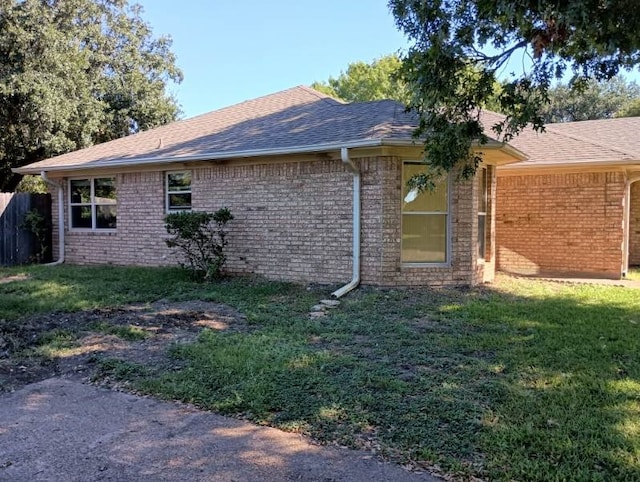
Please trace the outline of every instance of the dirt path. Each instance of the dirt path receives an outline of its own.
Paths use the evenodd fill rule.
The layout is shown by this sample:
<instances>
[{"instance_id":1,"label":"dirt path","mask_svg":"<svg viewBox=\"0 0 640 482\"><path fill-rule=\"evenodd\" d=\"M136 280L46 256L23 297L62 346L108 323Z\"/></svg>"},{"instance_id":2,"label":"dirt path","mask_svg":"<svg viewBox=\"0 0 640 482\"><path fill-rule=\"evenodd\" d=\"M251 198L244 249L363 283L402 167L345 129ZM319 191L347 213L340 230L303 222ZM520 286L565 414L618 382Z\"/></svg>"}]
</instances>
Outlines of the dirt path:
<instances>
[{"instance_id":1,"label":"dirt path","mask_svg":"<svg viewBox=\"0 0 640 482\"><path fill-rule=\"evenodd\" d=\"M134 305L120 308L91 310L71 313L42 314L12 322L0 320L0 393L14 391L25 385L55 376L82 381L94 381L99 377L102 384L115 385L115 381L99 376L103 360L115 359L163 371L178 363L169 356L169 349L173 344L193 342L203 328L224 331L249 331L253 329L242 314L225 305L199 301L176 303L160 301L149 305Z\"/></svg>"}]
</instances>

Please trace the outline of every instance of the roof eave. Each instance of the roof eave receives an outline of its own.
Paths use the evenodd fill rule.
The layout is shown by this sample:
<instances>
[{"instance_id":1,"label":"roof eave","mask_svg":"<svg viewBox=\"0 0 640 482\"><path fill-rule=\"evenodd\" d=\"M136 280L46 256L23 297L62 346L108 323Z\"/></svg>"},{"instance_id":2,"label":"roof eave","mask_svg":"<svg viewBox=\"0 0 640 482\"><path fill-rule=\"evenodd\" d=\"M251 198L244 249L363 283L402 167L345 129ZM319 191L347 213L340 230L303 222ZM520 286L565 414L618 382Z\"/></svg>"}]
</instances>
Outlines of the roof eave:
<instances>
[{"instance_id":1,"label":"roof eave","mask_svg":"<svg viewBox=\"0 0 640 482\"><path fill-rule=\"evenodd\" d=\"M511 164L526 160L527 158L526 154L514 147L506 143L494 140L490 140L484 144L480 144L479 142L475 142L473 146L478 148L481 150L485 149L494 150L499 150L503 152L513 159L500 161L498 165L502 166L503 165Z\"/></svg>"},{"instance_id":2,"label":"roof eave","mask_svg":"<svg viewBox=\"0 0 640 482\"><path fill-rule=\"evenodd\" d=\"M575 168L584 166L591 167L608 167L621 166L625 167L634 166L640 166L640 159L620 159L616 160L594 160L567 162L544 162L540 163L532 162L518 163L513 165L509 165L501 169L502 172L512 171L515 172L533 170L550 169Z\"/></svg>"},{"instance_id":3,"label":"roof eave","mask_svg":"<svg viewBox=\"0 0 640 482\"><path fill-rule=\"evenodd\" d=\"M412 139L388 139L380 138L349 141L334 143L328 143L272 149L259 149L223 152L209 152L195 155L166 157L166 156L129 159L117 159L101 162L97 164L91 162L77 165L38 166L31 167L27 166L12 169L13 172L20 174L38 174L43 171L49 172L86 170L95 168L102 169L137 166L160 165L180 162L211 161L244 158L277 156L281 155L310 154L335 151L340 151L341 148L367 148L385 146L413 146L416 142Z\"/></svg>"},{"instance_id":4,"label":"roof eave","mask_svg":"<svg viewBox=\"0 0 640 482\"><path fill-rule=\"evenodd\" d=\"M211 152L194 155L165 157L166 156L131 159L118 159L103 161L98 164L89 163L74 165L40 166L12 168L13 172L20 174L39 174L43 171L50 172L70 172L91 169L112 169L122 167L160 165L184 162L211 161L258 157L265 157L283 155L308 154L337 151L343 148L355 149L387 146L392 147L411 147L419 145L419 141L413 138L378 138L318 144L271 149L259 149L223 152ZM485 149L500 149L514 157L513 163L527 158L522 152L509 145L492 140L484 144L474 143L474 147L481 147Z\"/></svg>"}]
</instances>

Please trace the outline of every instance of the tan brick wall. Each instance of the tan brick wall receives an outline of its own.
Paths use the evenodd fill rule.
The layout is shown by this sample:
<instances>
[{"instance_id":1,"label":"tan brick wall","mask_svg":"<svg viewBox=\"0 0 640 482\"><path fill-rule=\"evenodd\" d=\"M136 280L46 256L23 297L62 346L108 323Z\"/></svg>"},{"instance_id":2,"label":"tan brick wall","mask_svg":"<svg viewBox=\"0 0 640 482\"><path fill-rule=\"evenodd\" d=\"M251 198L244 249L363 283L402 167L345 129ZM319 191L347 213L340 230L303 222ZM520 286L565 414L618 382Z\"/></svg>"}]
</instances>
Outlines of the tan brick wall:
<instances>
[{"instance_id":1,"label":"tan brick wall","mask_svg":"<svg viewBox=\"0 0 640 482\"><path fill-rule=\"evenodd\" d=\"M565 274L588 275L617 278L621 277L623 234L623 203L625 187L625 174L618 172L586 172L534 175L498 175L496 233L498 269L519 274Z\"/></svg>"},{"instance_id":2,"label":"tan brick wall","mask_svg":"<svg viewBox=\"0 0 640 482\"><path fill-rule=\"evenodd\" d=\"M629 237L629 264L632 266L640 266L640 181L637 181L631 184L630 222Z\"/></svg>"},{"instance_id":3,"label":"tan brick wall","mask_svg":"<svg viewBox=\"0 0 640 482\"><path fill-rule=\"evenodd\" d=\"M352 176L337 159L263 164L213 164L193 169L192 200L194 210L212 211L227 206L236 217L229 226L228 271L235 273L255 273L274 279L327 283L345 283L350 280L352 269ZM361 171L362 246L361 273L363 285L436 285L469 284L483 280L485 267L477 264L476 245L477 231L475 182L452 183L452 238L451 266L442 268L406 267L400 263L401 159L396 156L354 159ZM164 245L164 172L117 174L118 226L116 233L66 231L66 258L69 263L155 265L176 263L176 256Z\"/></svg>"},{"instance_id":4,"label":"tan brick wall","mask_svg":"<svg viewBox=\"0 0 640 482\"><path fill-rule=\"evenodd\" d=\"M380 260L375 263L369 263L363 271L362 280L364 284L381 284L389 286L439 286L476 284L484 279L484 266L477 263L477 184L473 181L451 183L451 205L449 214L451 225L451 241L450 266L442 267L429 267L409 266L401 264L401 225L402 161L398 157L381 163L375 168L364 169L363 182L368 188L363 194L363 217L369 223L379 220L381 228L370 229L371 243L364 243L365 237L363 233L363 256ZM379 235L379 245L375 240Z\"/></svg>"}]
</instances>

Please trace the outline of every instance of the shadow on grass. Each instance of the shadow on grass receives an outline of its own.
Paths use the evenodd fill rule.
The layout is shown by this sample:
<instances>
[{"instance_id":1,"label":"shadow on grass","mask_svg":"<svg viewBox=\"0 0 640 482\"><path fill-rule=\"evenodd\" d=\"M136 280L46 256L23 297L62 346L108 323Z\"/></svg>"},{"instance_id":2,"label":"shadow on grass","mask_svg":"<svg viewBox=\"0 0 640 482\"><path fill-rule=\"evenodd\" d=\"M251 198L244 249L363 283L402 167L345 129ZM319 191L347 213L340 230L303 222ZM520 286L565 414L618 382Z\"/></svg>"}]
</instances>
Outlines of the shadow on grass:
<instances>
[{"instance_id":1,"label":"shadow on grass","mask_svg":"<svg viewBox=\"0 0 640 482\"><path fill-rule=\"evenodd\" d=\"M362 290L349 298L330 317L318 322L307 321L299 312L281 314L282 324L273 321L254 334L231 335L206 331L195 345L179 348L174 355L189 362L187 369L146 383L145 388L166 397L184 399L224 413L240 414L252 420L310 434L320 440L373 450L401 459L443 464L450 472L507 480L595 480L632 479L638 475L640 446L640 367L636 355L639 350L640 308L635 292L618 288L578 287L536 284L530 281L510 288L455 291Z\"/></svg>"},{"instance_id":2,"label":"shadow on grass","mask_svg":"<svg viewBox=\"0 0 640 482\"><path fill-rule=\"evenodd\" d=\"M180 270L101 267L69 267L26 269L25 276L0 285L0 320L46 311L65 311L169 298L176 300L199 299L226 303L242 311L255 330L244 334L204 331L196 344L175 348L174 355L185 362L180 370L153 377L138 376L135 381L140 388L163 397L186 400L207 408L315 436L319 440L368 449L405 461L442 465L451 473L478 474L493 480L637 480L640 469L640 291L630 289L506 279L495 287L469 290L434 291L361 289L349 295L328 317L310 321L307 310L325 292L293 285L234 279L213 285L194 284ZM21 273L17 269L0 271L14 277Z\"/></svg>"}]
</instances>

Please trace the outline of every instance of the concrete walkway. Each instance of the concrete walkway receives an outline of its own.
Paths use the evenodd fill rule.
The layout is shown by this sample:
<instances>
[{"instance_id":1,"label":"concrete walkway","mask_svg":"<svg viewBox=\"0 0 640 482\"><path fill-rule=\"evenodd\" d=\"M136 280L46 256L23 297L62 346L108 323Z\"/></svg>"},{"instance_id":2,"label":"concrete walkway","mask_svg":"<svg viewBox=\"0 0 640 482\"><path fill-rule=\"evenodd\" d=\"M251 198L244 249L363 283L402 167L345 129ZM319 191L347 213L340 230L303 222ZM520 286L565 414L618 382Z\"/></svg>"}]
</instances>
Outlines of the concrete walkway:
<instances>
[{"instance_id":1,"label":"concrete walkway","mask_svg":"<svg viewBox=\"0 0 640 482\"><path fill-rule=\"evenodd\" d=\"M562 283L587 284L607 286L613 286L631 288L640 289L640 281L627 279L608 279L586 278L553 277L542 277L533 279L537 279Z\"/></svg>"},{"instance_id":2,"label":"concrete walkway","mask_svg":"<svg viewBox=\"0 0 640 482\"><path fill-rule=\"evenodd\" d=\"M437 482L435 478L426 474L410 473L398 466L382 463L367 453L313 445L303 437L197 410L186 406L99 388L71 381L53 378L0 397L0 480L5 481L151 481L360 481Z\"/></svg>"}]
</instances>

